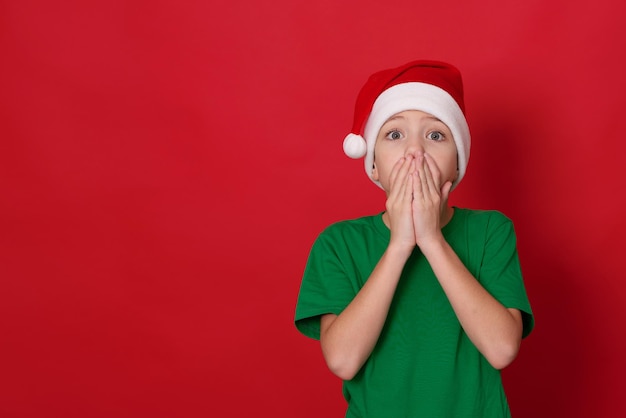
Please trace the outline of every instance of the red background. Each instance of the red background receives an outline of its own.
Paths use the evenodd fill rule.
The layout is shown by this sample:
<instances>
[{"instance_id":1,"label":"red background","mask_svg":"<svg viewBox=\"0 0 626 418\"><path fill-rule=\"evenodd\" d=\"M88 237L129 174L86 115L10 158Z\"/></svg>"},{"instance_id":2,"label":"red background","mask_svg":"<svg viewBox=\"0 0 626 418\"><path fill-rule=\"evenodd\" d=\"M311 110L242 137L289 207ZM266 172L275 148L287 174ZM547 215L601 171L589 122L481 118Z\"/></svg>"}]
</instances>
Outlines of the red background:
<instances>
[{"instance_id":1,"label":"red background","mask_svg":"<svg viewBox=\"0 0 626 418\"><path fill-rule=\"evenodd\" d=\"M514 417L611 417L624 415L624 273L623 122L626 64L626 33L619 1L465 1L453 2L377 1L255 2L242 0L170 2L165 1L45 2L6 0L0 3L0 416L5 417L244 417L251 416L296 417L342 416L345 408L339 381L326 369L317 343L298 334L293 325L293 312L306 257L316 235L331 222L382 211L385 196L365 176L361 162L344 157L340 143L350 128L355 94L371 72L418 58L443 59L457 64L465 76L467 114L474 138L467 177L450 198L456 206L500 209L515 221L523 270L538 324L515 362L503 374Z\"/></svg>"}]
</instances>

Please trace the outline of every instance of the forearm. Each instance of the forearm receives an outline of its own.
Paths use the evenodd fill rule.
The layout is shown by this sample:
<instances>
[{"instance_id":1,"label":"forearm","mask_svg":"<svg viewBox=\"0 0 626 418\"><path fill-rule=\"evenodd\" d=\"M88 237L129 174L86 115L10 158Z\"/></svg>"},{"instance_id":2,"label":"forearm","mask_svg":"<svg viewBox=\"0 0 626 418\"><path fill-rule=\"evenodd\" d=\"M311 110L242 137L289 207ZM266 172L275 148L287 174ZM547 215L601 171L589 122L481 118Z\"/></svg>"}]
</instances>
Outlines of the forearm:
<instances>
[{"instance_id":1,"label":"forearm","mask_svg":"<svg viewBox=\"0 0 626 418\"><path fill-rule=\"evenodd\" d=\"M495 368L502 369L512 362L519 350L522 332L522 321L520 311L507 309L486 290L467 269L448 243L442 237L424 246L422 250L428 260L465 332L477 348Z\"/></svg>"},{"instance_id":2,"label":"forearm","mask_svg":"<svg viewBox=\"0 0 626 418\"><path fill-rule=\"evenodd\" d=\"M411 252L390 247L384 253L364 285L352 301L339 316L327 315L322 318L320 340L324 357L331 371L344 380L350 380L360 369L371 353L377 342L385 322L404 265Z\"/></svg>"}]
</instances>

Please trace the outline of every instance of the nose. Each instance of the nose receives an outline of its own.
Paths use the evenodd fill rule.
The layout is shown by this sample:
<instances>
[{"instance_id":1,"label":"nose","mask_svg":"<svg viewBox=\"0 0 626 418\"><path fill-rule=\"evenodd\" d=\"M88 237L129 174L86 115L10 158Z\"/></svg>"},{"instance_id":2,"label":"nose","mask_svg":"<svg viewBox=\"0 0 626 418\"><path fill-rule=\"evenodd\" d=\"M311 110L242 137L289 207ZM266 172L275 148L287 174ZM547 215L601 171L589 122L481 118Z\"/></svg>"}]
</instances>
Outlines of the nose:
<instances>
[{"instance_id":1,"label":"nose","mask_svg":"<svg viewBox=\"0 0 626 418\"><path fill-rule=\"evenodd\" d=\"M424 143L417 137L412 137L408 138L407 137L405 153L405 157L411 156L415 158L419 155L423 155L425 150L424 149Z\"/></svg>"}]
</instances>

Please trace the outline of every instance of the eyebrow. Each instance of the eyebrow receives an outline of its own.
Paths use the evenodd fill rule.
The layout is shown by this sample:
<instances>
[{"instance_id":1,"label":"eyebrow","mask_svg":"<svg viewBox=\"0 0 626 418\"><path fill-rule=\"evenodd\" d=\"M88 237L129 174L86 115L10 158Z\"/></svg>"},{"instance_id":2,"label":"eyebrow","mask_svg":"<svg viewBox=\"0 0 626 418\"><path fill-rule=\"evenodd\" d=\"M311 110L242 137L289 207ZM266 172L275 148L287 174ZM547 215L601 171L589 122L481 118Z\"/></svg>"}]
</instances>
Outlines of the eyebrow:
<instances>
[{"instance_id":1,"label":"eyebrow","mask_svg":"<svg viewBox=\"0 0 626 418\"><path fill-rule=\"evenodd\" d=\"M400 119L407 119L404 116L400 115L397 115L390 117L385 123L395 120Z\"/></svg>"},{"instance_id":2,"label":"eyebrow","mask_svg":"<svg viewBox=\"0 0 626 418\"><path fill-rule=\"evenodd\" d=\"M400 119L406 119L406 117L402 115L395 115L391 117L386 121L385 120L385 124L392 121ZM438 118L434 116L428 114L424 116L425 119L429 119L433 121L443 123L445 126L445 123Z\"/></svg>"},{"instance_id":3,"label":"eyebrow","mask_svg":"<svg viewBox=\"0 0 626 418\"><path fill-rule=\"evenodd\" d=\"M443 123L443 121L442 121L438 118L434 116L430 115L426 116L425 118L433 120L437 122L439 122Z\"/></svg>"}]
</instances>

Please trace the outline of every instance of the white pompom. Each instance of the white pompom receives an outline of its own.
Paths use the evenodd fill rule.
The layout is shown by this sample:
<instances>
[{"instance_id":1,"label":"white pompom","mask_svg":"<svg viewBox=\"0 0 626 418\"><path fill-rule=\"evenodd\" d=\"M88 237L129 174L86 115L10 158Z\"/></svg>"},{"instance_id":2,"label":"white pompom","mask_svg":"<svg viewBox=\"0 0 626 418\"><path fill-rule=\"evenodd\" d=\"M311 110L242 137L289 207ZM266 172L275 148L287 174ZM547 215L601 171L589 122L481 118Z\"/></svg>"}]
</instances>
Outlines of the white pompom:
<instances>
[{"instance_id":1,"label":"white pompom","mask_svg":"<svg viewBox=\"0 0 626 418\"><path fill-rule=\"evenodd\" d=\"M351 158L356 159L361 158L365 156L367 151L367 146L364 137L350 133L345 138L343 144L343 149L346 155Z\"/></svg>"}]
</instances>

